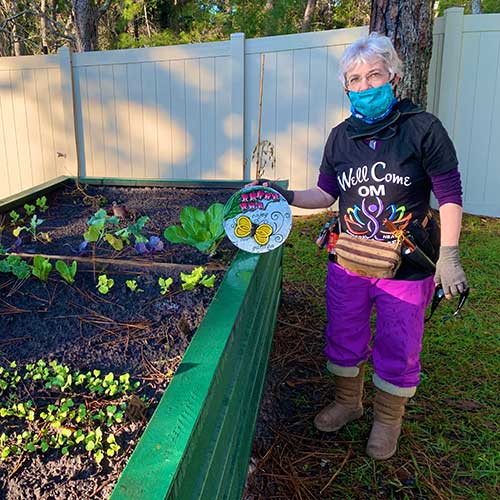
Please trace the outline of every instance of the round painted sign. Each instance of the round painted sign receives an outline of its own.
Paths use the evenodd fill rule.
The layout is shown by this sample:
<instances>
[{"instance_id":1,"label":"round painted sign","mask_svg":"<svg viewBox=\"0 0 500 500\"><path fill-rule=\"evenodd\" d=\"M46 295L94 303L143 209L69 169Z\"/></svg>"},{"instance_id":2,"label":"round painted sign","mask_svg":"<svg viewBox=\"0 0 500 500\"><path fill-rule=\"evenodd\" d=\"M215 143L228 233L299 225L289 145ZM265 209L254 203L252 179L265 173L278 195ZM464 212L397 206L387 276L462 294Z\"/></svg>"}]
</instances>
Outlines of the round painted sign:
<instances>
[{"instance_id":1,"label":"round painted sign","mask_svg":"<svg viewBox=\"0 0 500 500\"><path fill-rule=\"evenodd\" d=\"M287 238L291 229L292 219L290 207L284 197L274 189L258 185L244 188L234 194L226 204L224 210L224 229L231 242L239 248L252 253L263 253L268 252L280 246Z\"/></svg>"}]
</instances>

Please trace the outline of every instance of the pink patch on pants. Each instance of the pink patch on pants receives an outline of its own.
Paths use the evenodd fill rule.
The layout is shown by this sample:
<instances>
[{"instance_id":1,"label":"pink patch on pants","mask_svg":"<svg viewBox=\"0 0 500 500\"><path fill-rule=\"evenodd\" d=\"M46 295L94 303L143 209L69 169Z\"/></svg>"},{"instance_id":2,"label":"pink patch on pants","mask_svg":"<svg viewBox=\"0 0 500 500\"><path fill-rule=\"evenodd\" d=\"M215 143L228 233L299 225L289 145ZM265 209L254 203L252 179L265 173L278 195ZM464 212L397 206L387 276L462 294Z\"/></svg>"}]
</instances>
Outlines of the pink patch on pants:
<instances>
[{"instance_id":1,"label":"pink patch on pants","mask_svg":"<svg viewBox=\"0 0 500 500\"><path fill-rule=\"evenodd\" d=\"M332 363L345 367L354 367L372 356L375 373L382 379L399 387L414 387L418 385L421 366L419 357L422 346L425 311L432 297L434 289L433 276L415 281L369 278L357 275L330 261L328 269L326 288L328 322L326 330L326 341L325 354ZM370 317L373 306L376 311L376 331L372 347L369 346L372 336L370 325Z\"/></svg>"}]
</instances>

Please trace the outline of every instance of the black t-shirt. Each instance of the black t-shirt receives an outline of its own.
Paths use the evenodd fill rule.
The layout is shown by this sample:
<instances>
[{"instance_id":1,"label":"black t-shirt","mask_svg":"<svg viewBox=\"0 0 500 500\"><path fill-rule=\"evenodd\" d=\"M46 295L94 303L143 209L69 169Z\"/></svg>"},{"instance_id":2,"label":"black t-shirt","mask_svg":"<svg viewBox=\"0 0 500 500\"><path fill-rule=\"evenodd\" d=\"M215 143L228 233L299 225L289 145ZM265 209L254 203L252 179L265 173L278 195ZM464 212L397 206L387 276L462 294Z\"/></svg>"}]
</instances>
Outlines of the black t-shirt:
<instances>
[{"instance_id":1,"label":"black t-shirt","mask_svg":"<svg viewBox=\"0 0 500 500\"><path fill-rule=\"evenodd\" d=\"M370 135L376 138L381 136L384 140L377 140L375 149L369 143L370 134L352 139L348 129L352 121L346 120L332 130L326 144L320 170L321 174L335 177L339 190L339 206L341 230L360 237L381 240L390 240L394 237L383 225L384 219L390 219L397 227L404 228L412 221L422 221L429 209L431 186L430 177L445 173L457 167L458 162L453 144L438 118L428 112L417 112L413 106L410 113L400 113L395 122L391 123L389 133L385 130ZM419 279L429 273L417 273L403 265L395 279Z\"/></svg>"}]
</instances>

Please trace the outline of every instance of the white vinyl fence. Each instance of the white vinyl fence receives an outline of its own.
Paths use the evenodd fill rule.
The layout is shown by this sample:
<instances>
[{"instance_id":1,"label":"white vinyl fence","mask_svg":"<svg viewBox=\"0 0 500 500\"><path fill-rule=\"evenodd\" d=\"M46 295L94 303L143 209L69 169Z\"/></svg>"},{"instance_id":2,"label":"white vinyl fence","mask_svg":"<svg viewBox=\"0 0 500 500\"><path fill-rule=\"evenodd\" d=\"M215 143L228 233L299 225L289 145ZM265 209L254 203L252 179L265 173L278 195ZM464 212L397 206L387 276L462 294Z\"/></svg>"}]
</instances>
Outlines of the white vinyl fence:
<instances>
[{"instance_id":1,"label":"white vinyl fence","mask_svg":"<svg viewBox=\"0 0 500 500\"><path fill-rule=\"evenodd\" d=\"M288 179L292 188L301 189L315 185L324 144L330 129L349 115L349 107L337 77L338 60L346 46L367 33L367 27L244 40L244 34L234 34L229 41L142 49L71 54L67 48L62 48L57 55L0 58L0 193L0 200L60 175L146 179L249 179L253 177L251 154L258 137L260 66L264 54L264 71L261 137L275 144L277 162L275 172L265 172L271 178ZM433 55L430 67L428 109L440 117L456 144L464 185L465 211L472 213L500 216L500 167L500 58L500 14L464 16L462 8L453 8L435 22Z\"/></svg>"}]
</instances>

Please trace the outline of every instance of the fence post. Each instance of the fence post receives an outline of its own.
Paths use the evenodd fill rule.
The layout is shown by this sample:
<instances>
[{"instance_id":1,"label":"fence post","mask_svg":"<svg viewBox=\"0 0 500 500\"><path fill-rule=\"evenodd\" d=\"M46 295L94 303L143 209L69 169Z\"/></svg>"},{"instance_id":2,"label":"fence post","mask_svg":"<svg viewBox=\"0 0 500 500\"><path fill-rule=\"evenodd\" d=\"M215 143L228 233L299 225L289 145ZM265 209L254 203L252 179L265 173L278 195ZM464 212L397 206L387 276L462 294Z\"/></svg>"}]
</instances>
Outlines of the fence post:
<instances>
[{"instance_id":1,"label":"fence post","mask_svg":"<svg viewBox=\"0 0 500 500\"><path fill-rule=\"evenodd\" d=\"M75 116L74 86L72 64L72 50L65 46L59 48L58 51L61 79L61 88L63 101L64 117L64 123L66 144L65 159L66 171L62 174L69 174L73 176L78 176L80 172L78 164L79 160Z\"/></svg>"},{"instance_id":2,"label":"fence post","mask_svg":"<svg viewBox=\"0 0 500 500\"><path fill-rule=\"evenodd\" d=\"M460 68L462 45L462 37L464 17L464 8L460 7L454 7L446 10L444 15L445 19L444 35L440 87L438 113L440 119L452 138L454 137L454 131Z\"/></svg>"},{"instance_id":3,"label":"fence post","mask_svg":"<svg viewBox=\"0 0 500 500\"><path fill-rule=\"evenodd\" d=\"M231 152L231 161L236 173L241 176L241 180L245 178L244 164L245 144L244 146L245 129L245 117L244 113L245 99L245 37L244 33L233 33L231 36Z\"/></svg>"}]
</instances>

